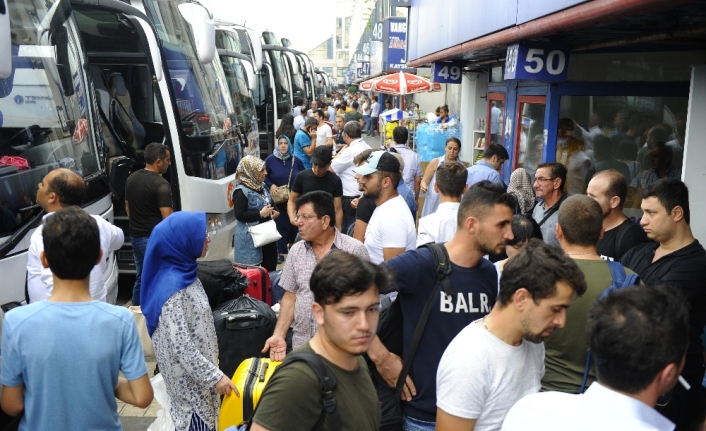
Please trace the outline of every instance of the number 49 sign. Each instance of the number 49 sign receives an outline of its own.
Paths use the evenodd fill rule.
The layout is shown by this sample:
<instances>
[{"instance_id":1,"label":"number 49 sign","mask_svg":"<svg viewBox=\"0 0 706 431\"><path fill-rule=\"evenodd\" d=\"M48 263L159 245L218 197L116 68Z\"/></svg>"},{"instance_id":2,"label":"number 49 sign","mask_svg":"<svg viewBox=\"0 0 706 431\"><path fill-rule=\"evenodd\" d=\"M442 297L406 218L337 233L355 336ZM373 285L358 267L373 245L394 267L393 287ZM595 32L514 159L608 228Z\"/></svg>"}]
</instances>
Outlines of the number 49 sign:
<instances>
[{"instance_id":1,"label":"number 49 sign","mask_svg":"<svg viewBox=\"0 0 706 431\"><path fill-rule=\"evenodd\" d=\"M436 62L432 64L431 81L437 83L456 84L460 84L462 81L463 63L449 62Z\"/></svg>"},{"instance_id":2,"label":"number 49 sign","mask_svg":"<svg viewBox=\"0 0 706 431\"><path fill-rule=\"evenodd\" d=\"M549 44L535 43L519 43L508 46L506 57L504 79L514 79L537 80L555 82L565 81L568 73L569 49L565 46Z\"/></svg>"}]
</instances>

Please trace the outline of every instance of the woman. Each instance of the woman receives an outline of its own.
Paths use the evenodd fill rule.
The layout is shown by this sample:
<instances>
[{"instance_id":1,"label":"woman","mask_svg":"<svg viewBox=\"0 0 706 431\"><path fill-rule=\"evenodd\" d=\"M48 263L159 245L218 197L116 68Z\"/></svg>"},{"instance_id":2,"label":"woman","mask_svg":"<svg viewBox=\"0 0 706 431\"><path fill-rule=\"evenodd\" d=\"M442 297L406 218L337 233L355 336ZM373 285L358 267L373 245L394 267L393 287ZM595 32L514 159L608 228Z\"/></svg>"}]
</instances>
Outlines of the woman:
<instances>
[{"instance_id":1,"label":"woman","mask_svg":"<svg viewBox=\"0 0 706 431\"><path fill-rule=\"evenodd\" d=\"M501 274L505 265L509 259L518 254L520 249L529 242L531 238L543 239L540 227L536 221L530 216L524 216L519 214L514 216L511 225L514 238L512 240L508 241L505 247L505 251L508 257L505 259L494 263L498 274L498 285L499 285Z\"/></svg>"},{"instance_id":2,"label":"woman","mask_svg":"<svg viewBox=\"0 0 706 431\"><path fill-rule=\"evenodd\" d=\"M435 175L436 169L442 164L446 162L454 162L463 164L459 157L461 143L459 139L452 137L446 140L445 155L432 160L427 167L420 186L421 192L426 194L422 211L421 217L434 213L439 205L439 195L434 191Z\"/></svg>"},{"instance_id":3,"label":"woman","mask_svg":"<svg viewBox=\"0 0 706 431\"><path fill-rule=\"evenodd\" d=\"M277 260L277 246L275 242L256 248L248 228L277 218L279 212L273 207L271 197L263 182L266 175L265 162L254 156L246 156L241 161L236 171L235 178L237 185L233 194L234 212L236 220L236 227L234 239L234 262L252 265L260 265L270 272L276 270Z\"/></svg>"},{"instance_id":4,"label":"woman","mask_svg":"<svg viewBox=\"0 0 706 431\"><path fill-rule=\"evenodd\" d=\"M532 181L530 175L526 172L524 168L518 168L511 174L510 183L506 192L513 195L518 199L518 207L515 212L516 214L527 215L532 211L536 202L536 199Z\"/></svg>"},{"instance_id":5,"label":"woman","mask_svg":"<svg viewBox=\"0 0 706 431\"><path fill-rule=\"evenodd\" d=\"M438 117L436 121L439 124L443 124L447 123L451 120L450 119L448 115L449 113L449 109L447 105L446 105L439 107L439 113Z\"/></svg>"},{"instance_id":6,"label":"woman","mask_svg":"<svg viewBox=\"0 0 706 431\"><path fill-rule=\"evenodd\" d=\"M170 215L154 228L147 246L142 275L141 308L145 317L148 331L154 343L156 359L165 383L170 402L170 413L177 431L216 429L219 412L220 396L237 390L231 381L218 367L218 347L213 318L207 297L197 276L197 258L206 256L209 241L206 232L206 214L180 211Z\"/></svg>"},{"instance_id":7,"label":"woman","mask_svg":"<svg viewBox=\"0 0 706 431\"><path fill-rule=\"evenodd\" d=\"M623 140L618 145L615 151L615 157L626 164L630 172L630 178L626 178L628 185L642 170L640 163L636 160L637 158L638 151L633 141Z\"/></svg>"},{"instance_id":8,"label":"woman","mask_svg":"<svg viewBox=\"0 0 706 431\"><path fill-rule=\"evenodd\" d=\"M291 188L295 178L299 172L303 171L304 167L302 161L294 156L290 139L285 135L280 135L278 139L278 145L274 150L273 154L267 157L265 161L266 174L265 179L265 184L273 197L277 192L279 187L287 185ZM284 260L284 255L288 253L288 245L294 242L297 232L292 226L287 217L279 217L275 220L278 231L282 237L277 243L277 248L278 254L277 263L282 263ZM276 205L277 211L284 214L287 214L287 200Z\"/></svg>"},{"instance_id":9,"label":"woman","mask_svg":"<svg viewBox=\"0 0 706 431\"><path fill-rule=\"evenodd\" d=\"M293 142L296 131L293 124L294 122L294 116L290 114L285 114L281 120L280 125L275 134L275 136L280 136L285 135L289 139L290 143Z\"/></svg>"}]
</instances>

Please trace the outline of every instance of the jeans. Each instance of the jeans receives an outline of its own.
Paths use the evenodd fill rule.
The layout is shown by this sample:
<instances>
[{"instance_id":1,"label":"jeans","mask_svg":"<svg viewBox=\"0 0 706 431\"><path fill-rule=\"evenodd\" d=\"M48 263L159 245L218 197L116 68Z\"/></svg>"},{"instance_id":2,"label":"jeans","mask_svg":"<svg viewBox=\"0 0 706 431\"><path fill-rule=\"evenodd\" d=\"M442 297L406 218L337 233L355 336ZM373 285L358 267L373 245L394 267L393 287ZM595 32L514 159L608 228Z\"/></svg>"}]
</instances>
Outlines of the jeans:
<instances>
[{"instance_id":1,"label":"jeans","mask_svg":"<svg viewBox=\"0 0 706 431\"><path fill-rule=\"evenodd\" d=\"M136 280L133 288L132 301L132 305L140 306L141 277L144 258L149 237L140 237L130 236L131 244L132 242L133 253L136 270Z\"/></svg>"},{"instance_id":2,"label":"jeans","mask_svg":"<svg viewBox=\"0 0 706 431\"><path fill-rule=\"evenodd\" d=\"M402 431L435 431L435 422L430 422L418 420L404 415L404 421L402 427Z\"/></svg>"},{"instance_id":3,"label":"jeans","mask_svg":"<svg viewBox=\"0 0 706 431\"><path fill-rule=\"evenodd\" d=\"M368 115L363 115L364 123L364 128L365 126L364 132L369 135L370 135L371 125L371 117Z\"/></svg>"}]
</instances>

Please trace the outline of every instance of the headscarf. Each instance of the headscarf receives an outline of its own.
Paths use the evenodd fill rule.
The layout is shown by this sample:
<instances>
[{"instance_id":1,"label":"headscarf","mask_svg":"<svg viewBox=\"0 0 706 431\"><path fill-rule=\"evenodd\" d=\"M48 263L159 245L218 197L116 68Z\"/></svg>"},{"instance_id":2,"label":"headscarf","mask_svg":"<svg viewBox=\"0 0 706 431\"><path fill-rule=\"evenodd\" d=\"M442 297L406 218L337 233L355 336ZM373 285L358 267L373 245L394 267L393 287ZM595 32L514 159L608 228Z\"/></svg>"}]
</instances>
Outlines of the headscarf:
<instances>
[{"instance_id":1,"label":"headscarf","mask_svg":"<svg viewBox=\"0 0 706 431\"><path fill-rule=\"evenodd\" d=\"M513 195L517 198L522 214L527 214L532 209L536 202L535 193L532 185L531 178L524 168L518 168L511 174L510 183L507 192Z\"/></svg>"},{"instance_id":2,"label":"headscarf","mask_svg":"<svg viewBox=\"0 0 706 431\"><path fill-rule=\"evenodd\" d=\"M292 155L292 147L291 140L285 135L280 135L277 140L273 153L275 157L283 161L289 159ZM282 154L279 149L279 140L285 138L288 144L287 153Z\"/></svg>"},{"instance_id":3,"label":"headscarf","mask_svg":"<svg viewBox=\"0 0 706 431\"><path fill-rule=\"evenodd\" d=\"M235 177L236 184L241 184L255 191L261 192L263 188L262 184L259 180L259 173L263 170L265 163L258 157L250 155L243 157L236 170Z\"/></svg>"},{"instance_id":4,"label":"headscarf","mask_svg":"<svg viewBox=\"0 0 706 431\"><path fill-rule=\"evenodd\" d=\"M207 226L205 212L192 212L180 211L172 214L155 226L151 234L148 243L143 264L140 298L142 311L145 317L149 335L151 336L157 327L164 303L176 292L187 287L197 279L197 264L196 259L202 255Z\"/></svg>"}]
</instances>

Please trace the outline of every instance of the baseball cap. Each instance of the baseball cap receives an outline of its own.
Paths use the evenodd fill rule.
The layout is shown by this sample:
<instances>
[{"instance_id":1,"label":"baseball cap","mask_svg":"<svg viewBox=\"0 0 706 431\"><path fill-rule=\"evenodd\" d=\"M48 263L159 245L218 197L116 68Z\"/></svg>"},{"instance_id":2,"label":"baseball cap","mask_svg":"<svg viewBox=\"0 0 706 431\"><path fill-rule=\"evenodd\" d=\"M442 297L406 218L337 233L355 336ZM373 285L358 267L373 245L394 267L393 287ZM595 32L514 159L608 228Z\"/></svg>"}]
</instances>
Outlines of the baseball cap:
<instances>
[{"instance_id":1,"label":"baseball cap","mask_svg":"<svg viewBox=\"0 0 706 431\"><path fill-rule=\"evenodd\" d=\"M353 169L355 173L362 175L368 175L378 171L392 172L396 172L400 170L400 164L396 157L385 151L375 151L370 154L365 164Z\"/></svg>"},{"instance_id":2,"label":"baseball cap","mask_svg":"<svg viewBox=\"0 0 706 431\"><path fill-rule=\"evenodd\" d=\"M331 162L332 158L332 149L327 146L323 145L321 146L317 146L312 156L311 160L312 164L316 164L316 165L321 167L326 166Z\"/></svg>"}]
</instances>

